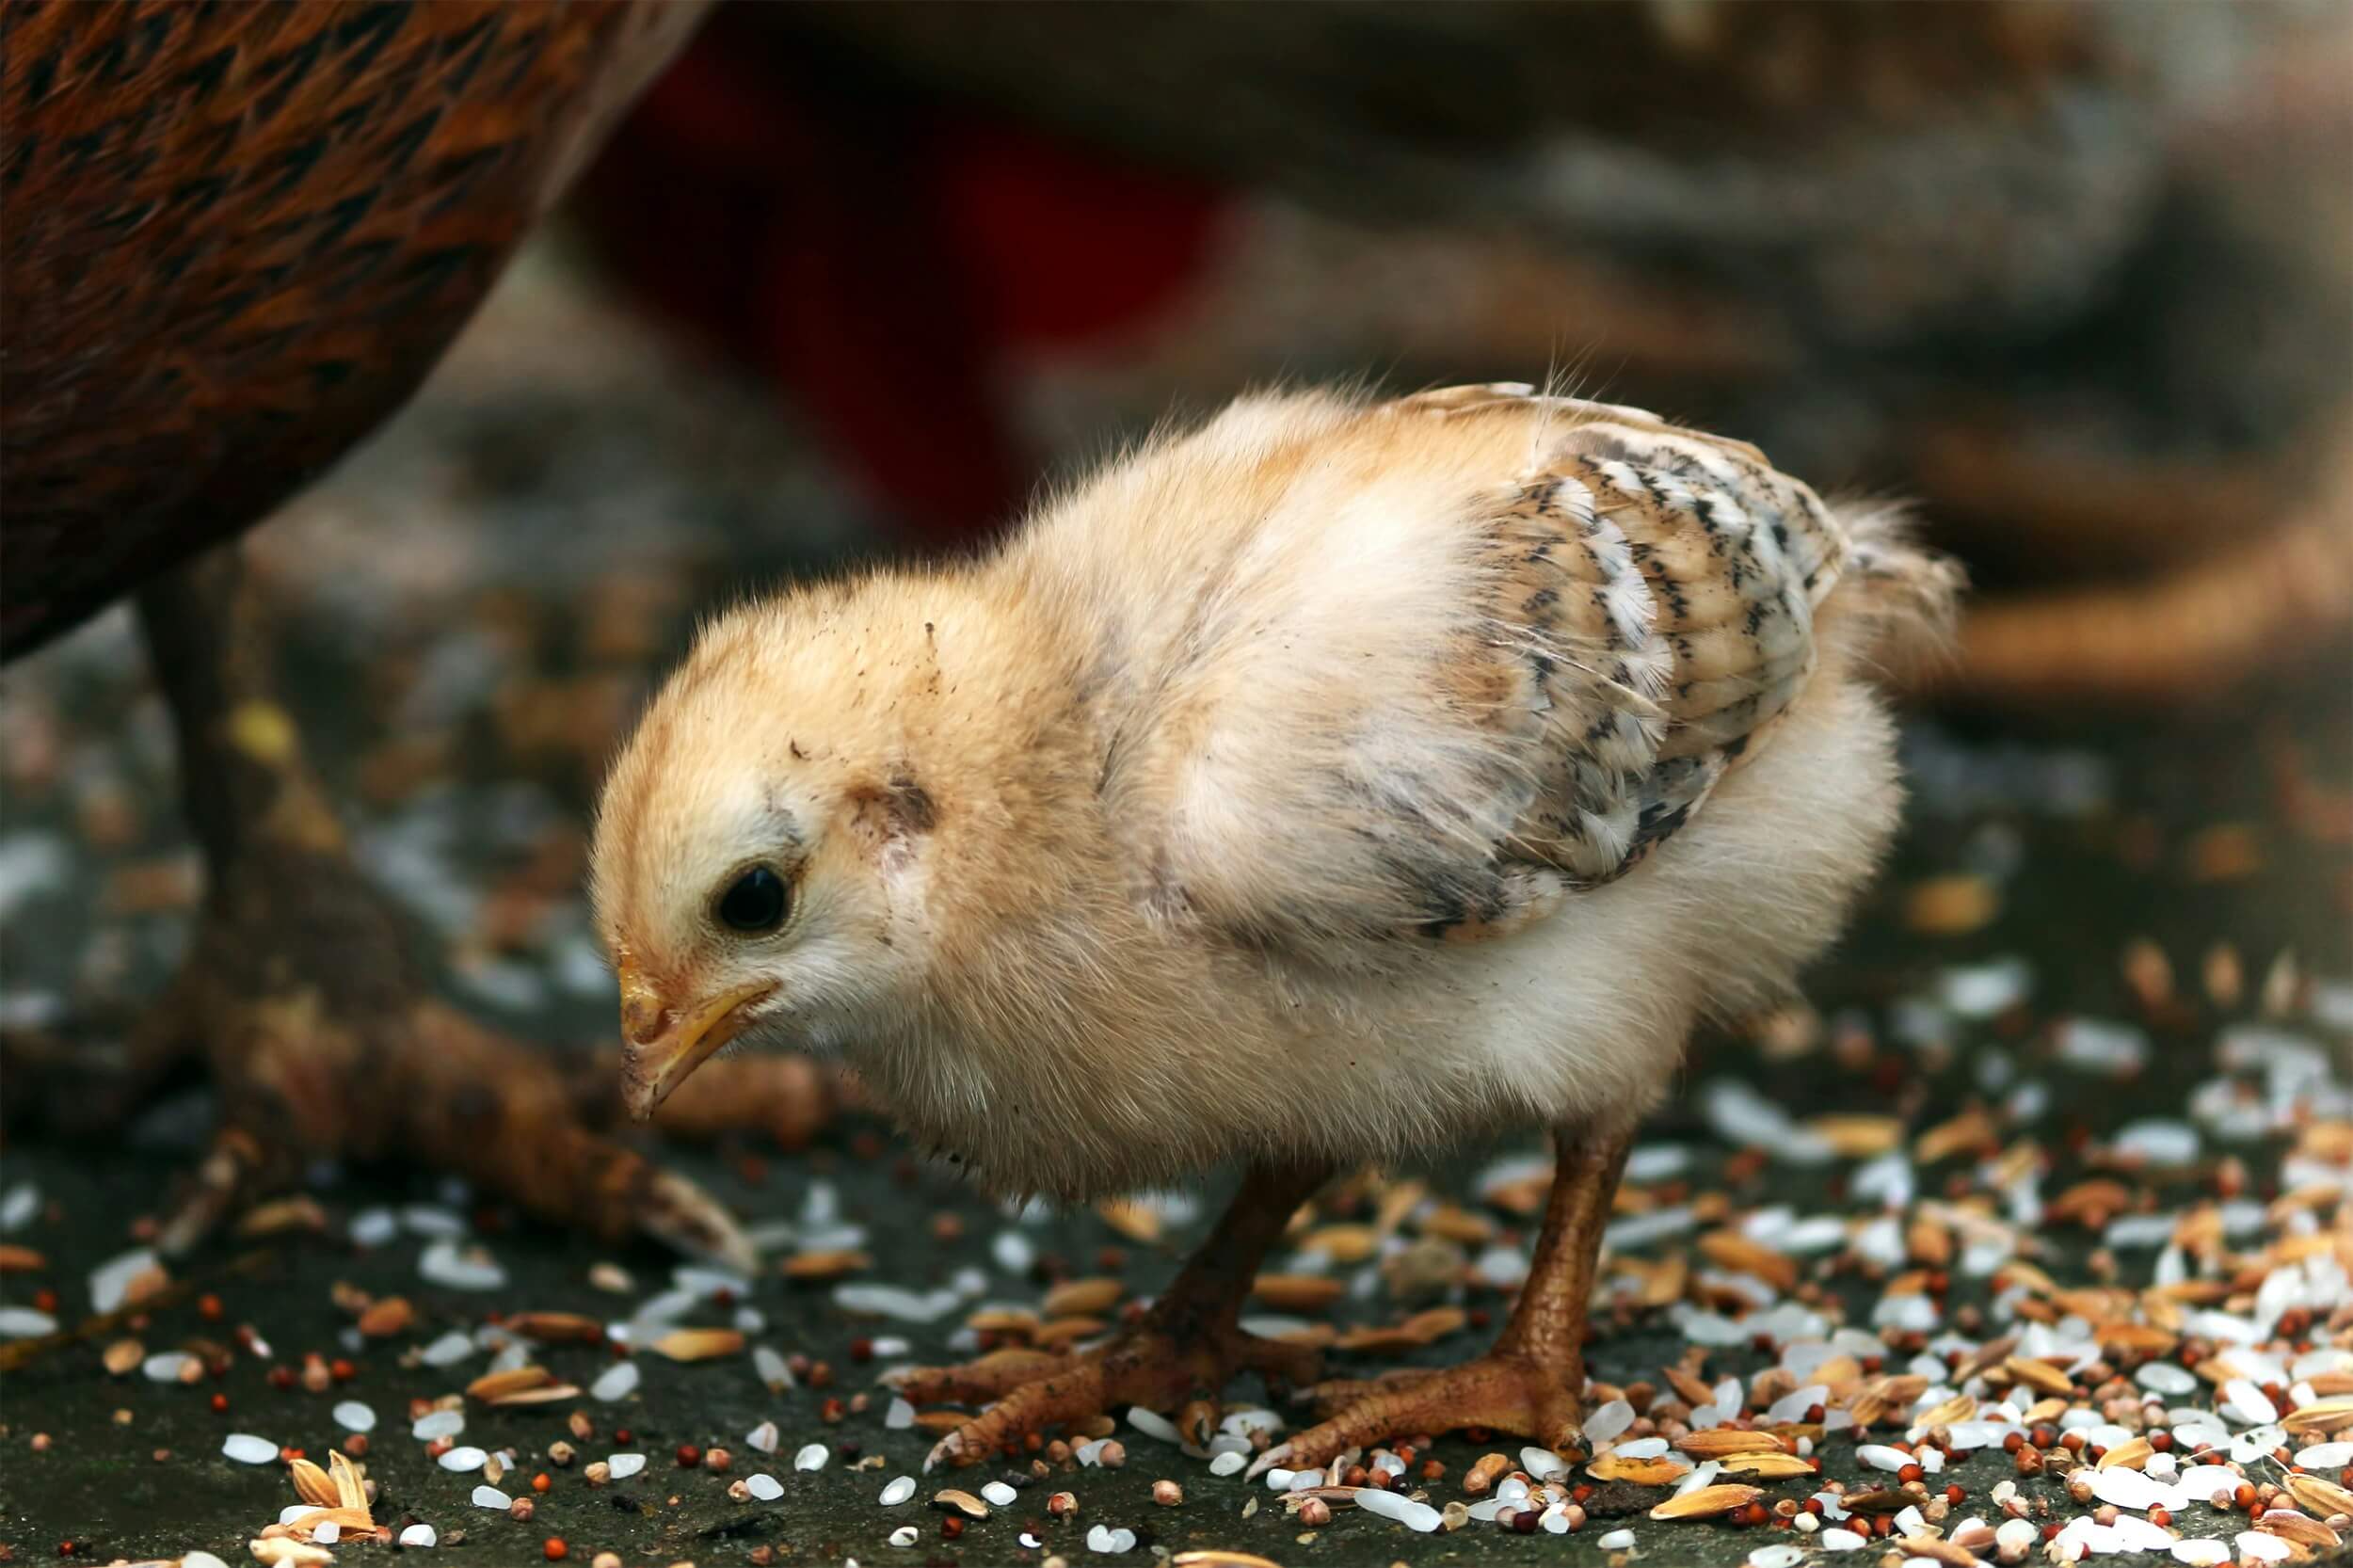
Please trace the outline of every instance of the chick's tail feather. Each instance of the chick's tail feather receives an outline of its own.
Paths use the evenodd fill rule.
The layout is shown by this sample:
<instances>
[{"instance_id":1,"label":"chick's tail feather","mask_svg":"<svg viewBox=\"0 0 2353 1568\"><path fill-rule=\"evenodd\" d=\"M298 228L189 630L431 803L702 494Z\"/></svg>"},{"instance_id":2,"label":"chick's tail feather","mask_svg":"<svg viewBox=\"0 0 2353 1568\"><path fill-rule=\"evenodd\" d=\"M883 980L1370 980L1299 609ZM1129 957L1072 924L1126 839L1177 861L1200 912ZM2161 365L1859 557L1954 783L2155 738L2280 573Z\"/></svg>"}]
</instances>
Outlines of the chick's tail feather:
<instances>
[{"instance_id":1,"label":"chick's tail feather","mask_svg":"<svg viewBox=\"0 0 2353 1568\"><path fill-rule=\"evenodd\" d=\"M1949 660L1955 650L1960 598L1966 585L1966 572L1956 559L1915 542L1916 521L1906 507L1893 503L1849 503L1835 507L1850 539L1849 560L1837 586L1822 605L1817 617L1824 629L1836 633L1858 656L1886 673L1897 684L1910 686L1925 672Z\"/></svg>"}]
</instances>

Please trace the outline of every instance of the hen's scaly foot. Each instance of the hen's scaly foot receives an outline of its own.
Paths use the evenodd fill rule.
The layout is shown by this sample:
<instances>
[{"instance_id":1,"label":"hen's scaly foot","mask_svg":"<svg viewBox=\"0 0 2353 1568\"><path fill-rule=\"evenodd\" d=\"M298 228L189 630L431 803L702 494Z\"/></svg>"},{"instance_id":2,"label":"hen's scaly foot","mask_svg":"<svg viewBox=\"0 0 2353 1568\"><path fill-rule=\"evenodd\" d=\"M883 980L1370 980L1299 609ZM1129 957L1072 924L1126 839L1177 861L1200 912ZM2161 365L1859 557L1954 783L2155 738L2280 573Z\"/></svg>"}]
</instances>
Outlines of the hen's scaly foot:
<instances>
[{"instance_id":1,"label":"hen's scaly foot","mask_svg":"<svg viewBox=\"0 0 2353 1568\"><path fill-rule=\"evenodd\" d=\"M1327 1464L1341 1452L1393 1438L1477 1428L1530 1437L1565 1456L1582 1457L1581 1388L1571 1388L1560 1370L1536 1360L1498 1352L1449 1369L1402 1373L1372 1382L1322 1384L1308 1393L1328 1418L1263 1452L1247 1471L1253 1478L1276 1465L1300 1470Z\"/></svg>"},{"instance_id":2,"label":"hen's scaly foot","mask_svg":"<svg viewBox=\"0 0 2353 1568\"><path fill-rule=\"evenodd\" d=\"M1102 1346L1076 1354L1008 1350L957 1368L906 1369L885 1380L912 1404L992 1402L981 1415L952 1430L935 1446L925 1461L926 1472L941 1463L968 1465L1019 1444L1026 1434L1138 1406L1174 1416L1180 1432L1196 1444L1206 1444L1218 1426L1223 1387L1240 1371L1256 1372L1273 1385L1298 1386L1315 1380L1321 1354L1313 1348L1269 1339L1230 1328L1205 1328L1175 1313L1165 1320L1151 1320Z\"/></svg>"},{"instance_id":3,"label":"hen's scaly foot","mask_svg":"<svg viewBox=\"0 0 2353 1568\"><path fill-rule=\"evenodd\" d=\"M207 1057L223 1110L210 1151L167 1206L157 1241L166 1254L185 1253L252 1201L293 1185L314 1159L401 1160L463 1176L489 1196L510 1200L536 1216L613 1240L642 1232L681 1251L749 1270L758 1256L727 1209L696 1184L596 1133L581 1117L573 1089L556 1053L503 1036L377 968L367 984L386 992L360 1005L346 984L315 976L305 938L273 925L255 930L219 904L238 902L233 892L208 911L190 968L165 1000L170 1023ZM336 962L367 967L373 957L364 939Z\"/></svg>"},{"instance_id":4,"label":"hen's scaly foot","mask_svg":"<svg viewBox=\"0 0 2353 1568\"><path fill-rule=\"evenodd\" d=\"M244 1203L291 1180L317 1157L407 1160L455 1173L547 1220L613 1240L642 1231L688 1251L748 1268L756 1256L731 1216L701 1189L591 1130L573 1084L587 1066L503 1037L434 999L411 958L404 920L352 862L340 823L304 759L295 722L274 695L269 648L232 548L177 568L141 590L140 618L179 738L184 807L204 855L208 888L187 963L153 1017L134 1034L131 1071L152 1071L176 1050L201 1049L221 1095L221 1128L194 1179L166 1215L159 1239L166 1251L186 1250ZM773 1096L744 1098L771 1112Z\"/></svg>"}]
</instances>

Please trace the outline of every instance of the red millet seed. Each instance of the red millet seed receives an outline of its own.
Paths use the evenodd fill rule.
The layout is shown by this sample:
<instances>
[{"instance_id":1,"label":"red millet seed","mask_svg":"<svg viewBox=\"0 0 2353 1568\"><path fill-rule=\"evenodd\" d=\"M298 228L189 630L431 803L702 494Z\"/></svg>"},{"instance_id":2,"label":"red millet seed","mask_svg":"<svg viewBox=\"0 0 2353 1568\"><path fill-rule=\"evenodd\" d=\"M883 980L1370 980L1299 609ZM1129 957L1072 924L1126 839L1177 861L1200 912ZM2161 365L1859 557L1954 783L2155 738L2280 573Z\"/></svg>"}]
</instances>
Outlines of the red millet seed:
<instances>
[{"instance_id":1,"label":"red millet seed","mask_svg":"<svg viewBox=\"0 0 2353 1568\"><path fill-rule=\"evenodd\" d=\"M680 1444L677 1448L675 1454L677 1465L681 1468L691 1468L699 1464L702 1457L702 1450L694 1444Z\"/></svg>"},{"instance_id":2,"label":"red millet seed","mask_svg":"<svg viewBox=\"0 0 2353 1568\"><path fill-rule=\"evenodd\" d=\"M546 1539L543 1544L544 1557L549 1560L562 1560L568 1556L568 1545L561 1536L552 1536Z\"/></svg>"},{"instance_id":3,"label":"red millet seed","mask_svg":"<svg viewBox=\"0 0 2353 1568\"><path fill-rule=\"evenodd\" d=\"M210 1396L210 1407L216 1414L224 1413L229 1409L229 1401L227 1397L224 1393L216 1392Z\"/></svg>"}]
</instances>

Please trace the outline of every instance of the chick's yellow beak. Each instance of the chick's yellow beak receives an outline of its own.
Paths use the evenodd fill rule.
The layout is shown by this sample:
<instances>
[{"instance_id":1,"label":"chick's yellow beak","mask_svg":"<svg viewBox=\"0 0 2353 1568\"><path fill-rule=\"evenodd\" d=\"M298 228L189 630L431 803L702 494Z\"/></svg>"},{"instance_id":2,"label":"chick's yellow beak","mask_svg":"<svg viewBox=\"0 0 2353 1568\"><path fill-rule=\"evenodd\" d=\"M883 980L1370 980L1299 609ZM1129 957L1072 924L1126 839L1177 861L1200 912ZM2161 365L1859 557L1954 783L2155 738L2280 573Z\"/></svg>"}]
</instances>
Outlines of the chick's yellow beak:
<instances>
[{"instance_id":1,"label":"chick's yellow beak","mask_svg":"<svg viewBox=\"0 0 2353 1568\"><path fill-rule=\"evenodd\" d=\"M767 996L774 986L757 984L718 994L682 1011L670 1006L626 954L618 961L623 1036L623 1102L632 1117L643 1121L692 1072L733 1038L745 1026L748 1006Z\"/></svg>"}]
</instances>

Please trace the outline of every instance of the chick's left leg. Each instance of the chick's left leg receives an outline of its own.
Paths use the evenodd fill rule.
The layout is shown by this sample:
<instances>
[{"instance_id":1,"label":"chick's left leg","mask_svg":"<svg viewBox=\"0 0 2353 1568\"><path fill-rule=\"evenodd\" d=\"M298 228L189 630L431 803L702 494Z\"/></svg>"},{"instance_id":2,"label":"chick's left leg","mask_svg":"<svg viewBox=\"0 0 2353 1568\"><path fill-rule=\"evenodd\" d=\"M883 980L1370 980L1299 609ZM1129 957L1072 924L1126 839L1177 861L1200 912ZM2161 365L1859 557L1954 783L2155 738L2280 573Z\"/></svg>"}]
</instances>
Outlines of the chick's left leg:
<instances>
[{"instance_id":1,"label":"chick's left leg","mask_svg":"<svg viewBox=\"0 0 2353 1568\"><path fill-rule=\"evenodd\" d=\"M1554 1184L1529 1275L1509 1323L1487 1356L1454 1368L1320 1390L1331 1418L1264 1452L1250 1469L1253 1477L1277 1464L1296 1469L1326 1464L1342 1451L1396 1436L1478 1428L1529 1436L1561 1452L1582 1448L1581 1405L1585 1381L1583 1341L1601 1239L1631 1140L1631 1128L1619 1132L1560 1132Z\"/></svg>"},{"instance_id":2,"label":"chick's left leg","mask_svg":"<svg viewBox=\"0 0 2353 1568\"><path fill-rule=\"evenodd\" d=\"M1021 1441L1025 1434L1131 1406L1176 1414L1177 1425L1196 1442L1206 1442L1218 1421L1217 1401L1224 1386L1238 1371L1254 1371L1272 1384L1304 1387L1317 1377L1321 1355L1311 1348L1260 1338L1241 1332L1238 1320L1261 1260L1300 1204L1314 1193L1331 1173L1320 1165L1253 1166L1212 1236L1196 1251L1140 1324L1093 1351L1066 1356L1012 1351L959 1368L908 1369L888 1381L914 1403L995 1401L983 1414L953 1430L934 1448L925 1464L975 1463Z\"/></svg>"}]
</instances>

